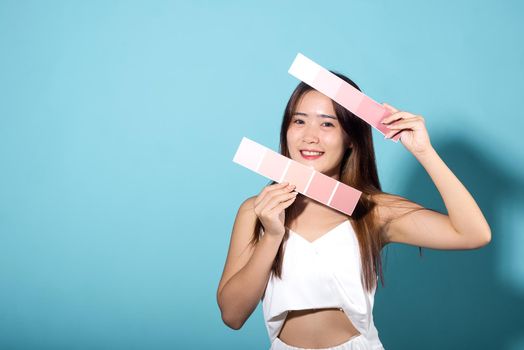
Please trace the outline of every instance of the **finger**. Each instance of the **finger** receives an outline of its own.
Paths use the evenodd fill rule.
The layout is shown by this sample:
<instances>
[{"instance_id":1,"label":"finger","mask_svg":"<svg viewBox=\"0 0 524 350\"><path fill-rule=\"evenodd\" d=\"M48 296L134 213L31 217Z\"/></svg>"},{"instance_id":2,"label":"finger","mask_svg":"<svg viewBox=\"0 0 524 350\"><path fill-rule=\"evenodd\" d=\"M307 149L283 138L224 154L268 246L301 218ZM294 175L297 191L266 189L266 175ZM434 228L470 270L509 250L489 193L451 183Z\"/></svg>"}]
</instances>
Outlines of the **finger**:
<instances>
[{"instance_id":1,"label":"finger","mask_svg":"<svg viewBox=\"0 0 524 350\"><path fill-rule=\"evenodd\" d=\"M392 130L385 134L385 138L392 138L396 135L406 130L409 131L422 130L421 123L420 121L408 121L401 123L404 125L392 125L387 127Z\"/></svg>"},{"instance_id":2,"label":"finger","mask_svg":"<svg viewBox=\"0 0 524 350\"><path fill-rule=\"evenodd\" d=\"M410 119L416 117L416 116L408 112L398 112L382 119L381 122L383 124L390 124L396 122L397 120L404 119Z\"/></svg>"},{"instance_id":3,"label":"finger","mask_svg":"<svg viewBox=\"0 0 524 350\"><path fill-rule=\"evenodd\" d=\"M273 215L279 214L279 213L287 208L296 200L296 196L295 196L291 198L290 199L283 202L282 202L270 211L268 214Z\"/></svg>"},{"instance_id":4,"label":"finger","mask_svg":"<svg viewBox=\"0 0 524 350\"><path fill-rule=\"evenodd\" d=\"M402 115L400 113L402 112L395 112L384 118L381 121L382 124L387 124L395 121L398 120L402 119Z\"/></svg>"},{"instance_id":5,"label":"finger","mask_svg":"<svg viewBox=\"0 0 524 350\"><path fill-rule=\"evenodd\" d=\"M296 196L295 192L282 192L278 193L273 193L270 195L268 195L264 201L260 203L260 209L259 207L260 214L264 214L269 210L270 210L276 206L282 201L287 200L293 196Z\"/></svg>"},{"instance_id":6,"label":"finger","mask_svg":"<svg viewBox=\"0 0 524 350\"><path fill-rule=\"evenodd\" d=\"M286 182L281 182L283 183L272 184L274 185L265 186L255 200L255 206L262 201L269 192L274 189L284 188L290 183Z\"/></svg>"},{"instance_id":7,"label":"finger","mask_svg":"<svg viewBox=\"0 0 524 350\"><path fill-rule=\"evenodd\" d=\"M271 210L277 206L282 202L286 201L297 196L299 192L294 191L293 192L285 193L275 196L269 201L263 211L267 211Z\"/></svg>"},{"instance_id":8,"label":"finger","mask_svg":"<svg viewBox=\"0 0 524 350\"><path fill-rule=\"evenodd\" d=\"M266 186L265 186L256 198L254 204L254 209L256 214L259 215L260 211L260 204L263 202L267 195L271 190L272 189L276 187L277 188L281 187L285 185L285 183L278 183Z\"/></svg>"},{"instance_id":9,"label":"finger","mask_svg":"<svg viewBox=\"0 0 524 350\"><path fill-rule=\"evenodd\" d=\"M392 130L396 130L406 128L414 128L418 129L422 126L422 122L420 120L416 119L405 119L401 121L399 121L394 124L387 125L387 128Z\"/></svg>"},{"instance_id":10,"label":"finger","mask_svg":"<svg viewBox=\"0 0 524 350\"><path fill-rule=\"evenodd\" d=\"M294 189L296 187L293 185L289 185L283 188L275 187L271 190L268 190L264 197L258 202L260 203L255 204L255 212L257 213L261 213L267 205L267 203L271 201L273 197L283 194L288 193Z\"/></svg>"},{"instance_id":11,"label":"finger","mask_svg":"<svg viewBox=\"0 0 524 350\"><path fill-rule=\"evenodd\" d=\"M403 128L405 129L398 130L394 130L389 132L385 134L385 138L388 139L394 138L397 134L401 134L404 131L411 131L413 130L409 129Z\"/></svg>"}]
</instances>

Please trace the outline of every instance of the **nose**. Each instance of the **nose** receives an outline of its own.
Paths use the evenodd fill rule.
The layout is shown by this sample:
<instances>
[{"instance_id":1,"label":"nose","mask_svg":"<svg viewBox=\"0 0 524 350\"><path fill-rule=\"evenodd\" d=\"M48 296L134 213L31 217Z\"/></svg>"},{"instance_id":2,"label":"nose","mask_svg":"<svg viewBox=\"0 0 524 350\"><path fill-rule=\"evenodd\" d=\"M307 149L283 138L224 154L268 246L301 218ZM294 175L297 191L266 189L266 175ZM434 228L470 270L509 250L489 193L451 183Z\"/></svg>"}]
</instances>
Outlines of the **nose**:
<instances>
[{"instance_id":1,"label":"nose","mask_svg":"<svg viewBox=\"0 0 524 350\"><path fill-rule=\"evenodd\" d=\"M318 143L319 141L318 132L318 128L317 128L313 125L309 125L304 129L303 140L304 142L309 143Z\"/></svg>"}]
</instances>

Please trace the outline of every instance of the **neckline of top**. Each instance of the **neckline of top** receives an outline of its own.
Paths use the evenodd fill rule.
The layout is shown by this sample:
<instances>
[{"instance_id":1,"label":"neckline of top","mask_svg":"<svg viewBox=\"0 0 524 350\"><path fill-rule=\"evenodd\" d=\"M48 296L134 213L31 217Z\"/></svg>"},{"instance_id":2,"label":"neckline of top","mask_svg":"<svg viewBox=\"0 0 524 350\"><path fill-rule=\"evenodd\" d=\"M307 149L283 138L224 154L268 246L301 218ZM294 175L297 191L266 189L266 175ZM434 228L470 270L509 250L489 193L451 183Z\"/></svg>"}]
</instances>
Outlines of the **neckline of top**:
<instances>
[{"instance_id":1,"label":"neckline of top","mask_svg":"<svg viewBox=\"0 0 524 350\"><path fill-rule=\"evenodd\" d=\"M325 237L326 237L337 230L337 229L341 227L345 224L350 224L349 220L347 219L345 220L326 232L311 242L299 233L290 229L289 230L290 234L293 234L297 236L306 242L312 245L316 244L320 241Z\"/></svg>"}]
</instances>

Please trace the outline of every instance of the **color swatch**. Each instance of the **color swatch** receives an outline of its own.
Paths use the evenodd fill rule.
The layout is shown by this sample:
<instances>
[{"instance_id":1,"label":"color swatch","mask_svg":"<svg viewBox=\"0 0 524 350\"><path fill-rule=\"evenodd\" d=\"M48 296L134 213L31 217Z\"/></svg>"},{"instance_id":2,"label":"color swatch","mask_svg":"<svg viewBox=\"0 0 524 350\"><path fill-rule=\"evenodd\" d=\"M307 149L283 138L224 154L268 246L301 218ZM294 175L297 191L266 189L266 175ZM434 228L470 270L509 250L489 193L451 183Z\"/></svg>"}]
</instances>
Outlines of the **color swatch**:
<instances>
[{"instance_id":1,"label":"color swatch","mask_svg":"<svg viewBox=\"0 0 524 350\"><path fill-rule=\"evenodd\" d=\"M390 131L386 125L379 123L386 117L392 114L391 112L379 103L367 96L345 81L300 53L298 53L288 72L300 80L322 93L365 121L384 135ZM390 139L398 142L400 136L400 132Z\"/></svg>"},{"instance_id":2,"label":"color swatch","mask_svg":"<svg viewBox=\"0 0 524 350\"><path fill-rule=\"evenodd\" d=\"M234 162L270 179L279 183L288 182L296 186L295 191L326 205L342 212L348 215L352 214L357 204L362 192L319 172L296 161L282 155L270 149L247 138L244 136L233 159Z\"/></svg>"}]
</instances>

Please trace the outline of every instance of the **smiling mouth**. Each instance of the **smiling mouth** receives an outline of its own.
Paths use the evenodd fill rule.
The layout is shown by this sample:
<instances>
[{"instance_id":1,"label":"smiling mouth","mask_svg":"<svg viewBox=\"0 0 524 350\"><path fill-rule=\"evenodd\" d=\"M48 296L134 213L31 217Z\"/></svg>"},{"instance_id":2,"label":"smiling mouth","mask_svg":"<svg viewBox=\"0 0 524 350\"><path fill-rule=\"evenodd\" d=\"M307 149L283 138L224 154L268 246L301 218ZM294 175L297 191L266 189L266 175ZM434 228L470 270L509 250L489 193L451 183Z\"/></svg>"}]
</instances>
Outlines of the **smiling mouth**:
<instances>
[{"instance_id":1,"label":"smiling mouth","mask_svg":"<svg viewBox=\"0 0 524 350\"><path fill-rule=\"evenodd\" d=\"M303 158L308 160L312 160L317 159L320 157L325 153L323 152L315 151L311 151L301 150L300 153Z\"/></svg>"}]
</instances>

